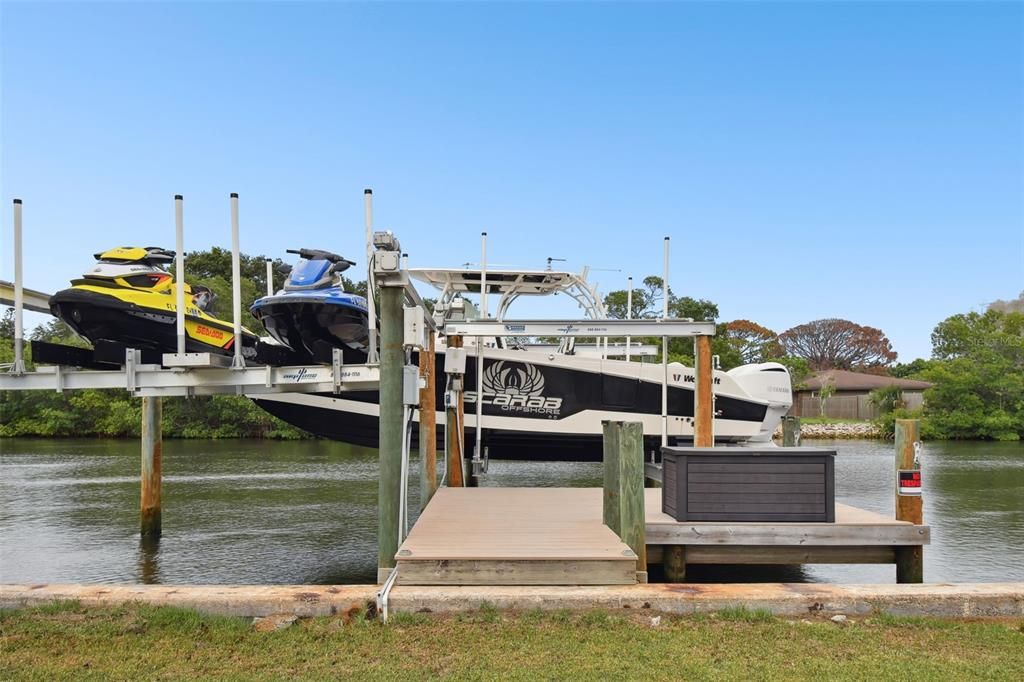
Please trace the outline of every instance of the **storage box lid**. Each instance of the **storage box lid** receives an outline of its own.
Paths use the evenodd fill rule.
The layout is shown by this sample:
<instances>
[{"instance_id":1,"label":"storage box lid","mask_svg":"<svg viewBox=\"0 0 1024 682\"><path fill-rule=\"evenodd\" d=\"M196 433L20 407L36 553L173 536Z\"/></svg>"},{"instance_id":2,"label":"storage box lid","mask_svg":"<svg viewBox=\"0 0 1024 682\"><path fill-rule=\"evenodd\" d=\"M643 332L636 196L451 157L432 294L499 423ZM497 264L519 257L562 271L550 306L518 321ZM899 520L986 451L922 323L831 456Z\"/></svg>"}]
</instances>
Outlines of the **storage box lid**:
<instances>
[{"instance_id":1,"label":"storage box lid","mask_svg":"<svg viewBox=\"0 0 1024 682\"><path fill-rule=\"evenodd\" d=\"M807 447L736 447L724 446L711 448L707 447L695 447L665 446L661 448L662 456L669 455L673 456L684 455L717 456L784 456L788 457L813 456L819 457L824 456L836 456L836 450L827 448Z\"/></svg>"}]
</instances>

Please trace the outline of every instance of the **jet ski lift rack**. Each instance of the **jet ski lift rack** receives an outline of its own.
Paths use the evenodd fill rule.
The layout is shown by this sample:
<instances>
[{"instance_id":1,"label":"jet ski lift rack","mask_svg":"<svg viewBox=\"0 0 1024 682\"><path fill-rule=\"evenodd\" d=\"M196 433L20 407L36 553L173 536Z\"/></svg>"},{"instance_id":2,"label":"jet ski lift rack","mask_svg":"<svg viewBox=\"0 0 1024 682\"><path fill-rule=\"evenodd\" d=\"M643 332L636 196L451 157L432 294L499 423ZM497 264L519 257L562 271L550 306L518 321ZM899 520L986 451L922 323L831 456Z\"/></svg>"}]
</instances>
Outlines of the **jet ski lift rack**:
<instances>
[{"instance_id":1,"label":"jet ski lift rack","mask_svg":"<svg viewBox=\"0 0 1024 682\"><path fill-rule=\"evenodd\" d=\"M126 352L124 368L106 370L80 369L59 365L41 366L21 374L0 373L0 390L40 390L57 391L89 389L124 389L136 397L166 397L223 394L240 394L249 395L288 392L340 392L348 390L376 390L381 373L377 366L340 364L340 353L335 354L336 360L332 365L272 366L248 366L242 369L218 366L204 353L164 354L164 365L141 363L141 351L129 348ZM166 366L176 362L178 366Z\"/></svg>"}]
</instances>

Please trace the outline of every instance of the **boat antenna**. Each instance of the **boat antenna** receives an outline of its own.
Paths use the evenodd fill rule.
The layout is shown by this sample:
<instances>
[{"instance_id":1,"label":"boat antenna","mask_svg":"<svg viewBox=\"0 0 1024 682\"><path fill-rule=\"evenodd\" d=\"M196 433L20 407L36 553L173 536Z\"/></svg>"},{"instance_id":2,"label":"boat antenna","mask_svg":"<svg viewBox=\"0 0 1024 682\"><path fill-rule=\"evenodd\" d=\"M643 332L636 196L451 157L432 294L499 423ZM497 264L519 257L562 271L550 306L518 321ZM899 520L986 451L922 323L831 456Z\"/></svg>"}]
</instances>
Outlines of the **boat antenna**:
<instances>
[{"instance_id":1,"label":"boat antenna","mask_svg":"<svg viewBox=\"0 0 1024 682\"><path fill-rule=\"evenodd\" d=\"M552 270L552 262L565 262L568 260L564 258L547 257L546 262L547 260L547 270L550 271Z\"/></svg>"}]
</instances>

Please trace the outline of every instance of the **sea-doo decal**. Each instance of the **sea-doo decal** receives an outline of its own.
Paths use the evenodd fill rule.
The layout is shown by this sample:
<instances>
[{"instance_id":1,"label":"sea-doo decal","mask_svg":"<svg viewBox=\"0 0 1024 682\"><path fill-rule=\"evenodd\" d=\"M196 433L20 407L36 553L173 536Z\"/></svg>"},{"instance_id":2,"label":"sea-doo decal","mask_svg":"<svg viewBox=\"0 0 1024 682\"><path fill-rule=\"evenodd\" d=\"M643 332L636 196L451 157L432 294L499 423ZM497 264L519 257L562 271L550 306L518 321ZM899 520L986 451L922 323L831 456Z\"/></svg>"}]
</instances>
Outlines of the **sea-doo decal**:
<instances>
[{"instance_id":1,"label":"sea-doo decal","mask_svg":"<svg viewBox=\"0 0 1024 682\"><path fill-rule=\"evenodd\" d=\"M507 413L521 414L544 415L554 418L561 414L562 398L545 396L545 379L539 368L532 364L506 361L498 361L485 368L482 379L482 404L491 406ZM476 391L466 391L464 395L466 403L475 404L477 397Z\"/></svg>"}]
</instances>

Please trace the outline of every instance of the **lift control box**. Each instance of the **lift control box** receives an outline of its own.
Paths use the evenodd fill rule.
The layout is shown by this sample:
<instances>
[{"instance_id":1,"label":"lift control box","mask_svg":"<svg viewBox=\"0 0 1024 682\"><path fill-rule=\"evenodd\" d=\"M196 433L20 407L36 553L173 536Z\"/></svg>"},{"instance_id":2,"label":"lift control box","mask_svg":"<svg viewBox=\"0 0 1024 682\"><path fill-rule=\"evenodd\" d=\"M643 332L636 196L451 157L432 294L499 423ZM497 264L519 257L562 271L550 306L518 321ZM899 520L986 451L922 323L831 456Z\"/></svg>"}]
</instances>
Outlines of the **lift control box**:
<instances>
[{"instance_id":1,"label":"lift control box","mask_svg":"<svg viewBox=\"0 0 1024 682\"><path fill-rule=\"evenodd\" d=\"M450 347L446 349L445 362L445 372L448 374L456 374L460 375L465 374L466 366L466 349L459 347Z\"/></svg>"},{"instance_id":2,"label":"lift control box","mask_svg":"<svg viewBox=\"0 0 1024 682\"><path fill-rule=\"evenodd\" d=\"M377 251L373 254L374 260L374 268L376 272L381 273L399 272L401 260L401 254L396 251Z\"/></svg>"},{"instance_id":3,"label":"lift control box","mask_svg":"<svg viewBox=\"0 0 1024 682\"><path fill-rule=\"evenodd\" d=\"M415 406L419 404L421 383L418 367L414 365L403 365L403 404L411 406Z\"/></svg>"},{"instance_id":4,"label":"lift control box","mask_svg":"<svg viewBox=\"0 0 1024 682\"><path fill-rule=\"evenodd\" d=\"M424 309L418 306L404 308L404 317L403 342L405 346L415 347L421 349L427 347L426 324Z\"/></svg>"}]
</instances>

